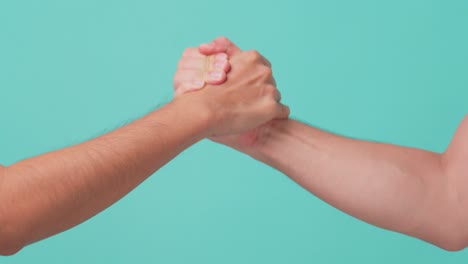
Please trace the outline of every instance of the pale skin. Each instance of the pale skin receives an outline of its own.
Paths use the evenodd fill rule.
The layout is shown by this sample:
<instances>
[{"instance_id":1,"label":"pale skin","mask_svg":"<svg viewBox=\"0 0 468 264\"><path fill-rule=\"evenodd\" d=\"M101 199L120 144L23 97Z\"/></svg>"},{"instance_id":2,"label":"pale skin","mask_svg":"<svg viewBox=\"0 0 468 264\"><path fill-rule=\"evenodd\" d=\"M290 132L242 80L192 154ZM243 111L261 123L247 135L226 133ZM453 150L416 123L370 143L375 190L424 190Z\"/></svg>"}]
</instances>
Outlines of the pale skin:
<instances>
[{"instance_id":1,"label":"pale skin","mask_svg":"<svg viewBox=\"0 0 468 264\"><path fill-rule=\"evenodd\" d=\"M180 94L171 102L159 109L119 129L97 138L77 145L24 160L8 166L0 166L0 255L13 255L25 246L68 229L90 218L117 201L182 151L206 137L223 136L242 132L274 119L288 118L289 108L278 102L279 93L275 87L270 68L263 63L263 57L253 50L232 55L228 64L227 56L199 56L194 62L200 69L197 81L189 84L193 87L204 86L203 91L196 93ZM230 80L225 83L226 73L230 69Z\"/></svg>"},{"instance_id":2,"label":"pale skin","mask_svg":"<svg viewBox=\"0 0 468 264\"><path fill-rule=\"evenodd\" d=\"M468 116L461 123L445 153L436 153L419 149L353 139L332 134L294 120L273 120L250 131L236 135L212 139L238 150L281 171L309 191L333 206L355 217L374 225L418 238L447 250L460 250L468 246ZM226 38L219 38L212 42L198 47L200 54L211 55L221 52L233 56L241 50ZM197 88L190 89L190 84L185 81L184 92L197 91ZM187 70L180 70L177 76L183 76ZM179 63L184 64L184 56Z\"/></svg>"}]
</instances>

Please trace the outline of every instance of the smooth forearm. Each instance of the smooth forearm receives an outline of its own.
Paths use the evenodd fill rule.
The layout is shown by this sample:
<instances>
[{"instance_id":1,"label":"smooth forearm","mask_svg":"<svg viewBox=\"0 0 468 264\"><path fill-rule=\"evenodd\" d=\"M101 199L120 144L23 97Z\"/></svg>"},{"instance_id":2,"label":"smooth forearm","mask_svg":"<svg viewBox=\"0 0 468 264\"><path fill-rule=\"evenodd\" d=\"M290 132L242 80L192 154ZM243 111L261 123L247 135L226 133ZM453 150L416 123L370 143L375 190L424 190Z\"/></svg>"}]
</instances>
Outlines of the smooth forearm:
<instances>
[{"instance_id":1,"label":"smooth forearm","mask_svg":"<svg viewBox=\"0 0 468 264\"><path fill-rule=\"evenodd\" d=\"M246 152L252 156L276 168L319 197L333 206L367 222L388 229L412 235L439 245L446 237L454 232L454 225L448 221L454 212L448 191L448 182L442 163L442 155L418 149L351 139L334 135L292 120L274 122L262 129L259 142L255 148Z\"/></svg>"},{"instance_id":2,"label":"smooth forearm","mask_svg":"<svg viewBox=\"0 0 468 264\"><path fill-rule=\"evenodd\" d=\"M21 245L31 243L67 229L82 222L106 208L126 194L184 149L203 138L206 127L206 119L200 109L190 109L192 106L181 103L173 102L134 122L106 135L78 145L22 161L6 168L3 175L0 196L0 216L1 227L9 233Z\"/></svg>"}]
</instances>

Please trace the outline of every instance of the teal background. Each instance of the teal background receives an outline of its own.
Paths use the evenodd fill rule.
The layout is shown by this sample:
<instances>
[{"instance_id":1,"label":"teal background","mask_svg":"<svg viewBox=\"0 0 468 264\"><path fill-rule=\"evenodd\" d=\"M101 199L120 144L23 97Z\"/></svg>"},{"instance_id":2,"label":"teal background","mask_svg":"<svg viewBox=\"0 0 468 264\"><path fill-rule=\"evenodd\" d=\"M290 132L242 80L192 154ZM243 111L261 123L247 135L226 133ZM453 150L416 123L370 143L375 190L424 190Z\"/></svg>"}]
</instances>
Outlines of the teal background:
<instances>
[{"instance_id":1,"label":"teal background","mask_svg":"<svg viewBox=\"0 0 468 264\"><path fill-rule=\"evenodd\" d=\"M468 1L395 0L391 1L356 0L208 1L124 1L120 0L104 1L85 0L75 1L5 1L0 2L0 161L6 164L92 138L139 116L172 99L172 76L183 49L225 34L245 49L257 49L271 60L279 87L295 118L344 135L417 147L442 152L468 108ZM373 227L344 214L311 195L280 173L239 153L208 141L203 141L185 152L114 206L76 228L28 247L15 256L0 259L0 263L341 263L461 263L468 261L468 251L449 253L415 239Z\"/></svg>"}]
</instances>

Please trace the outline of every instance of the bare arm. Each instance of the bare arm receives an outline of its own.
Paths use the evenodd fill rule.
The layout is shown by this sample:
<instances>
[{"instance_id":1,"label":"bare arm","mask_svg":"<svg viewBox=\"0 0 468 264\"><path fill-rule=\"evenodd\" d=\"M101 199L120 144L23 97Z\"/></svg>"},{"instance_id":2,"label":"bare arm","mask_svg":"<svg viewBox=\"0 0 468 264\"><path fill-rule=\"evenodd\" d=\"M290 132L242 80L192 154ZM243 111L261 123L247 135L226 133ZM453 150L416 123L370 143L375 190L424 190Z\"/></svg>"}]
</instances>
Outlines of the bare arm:
<instances>
[{"instance_id":1,"label":"bare arm","mask_svg":"<svg viewBox=\"0 0 468 264\"><path fill-rule=\"evenodd\" d=\"M331 134L293 120L275 121L258 129L255 143L247 147L238 145L235 147L257 159L276 168L317 196L337 208L364 221L380 227L414 236L449 250L459 250L467 246L468 212L468 133L468 117L462 123L446 153L440 154L418 149L351 139Z\"/></svg>"},{"instance_id":2,"label":"bare arm","mask_svg":"<svg viewBox=\"0 0 468 264\"><path fill-rule=\"evenodd\" d=\"M246 153L258 160L273 166L310 191L333 206L369 223L391 230L414 236L449 250L459 250L468 246L468 116L460 126L450 146L444 154L435 153L418 149L351 139L331 134L293 120L277 120L241 134L211 139ZM221 37L207 44L200 45L198 51L207 56L222 52L229 54L240 49L227 38ZM189 64L188 60L182 59L180 64ZM179 74L183 76L184 70L180 70ZM182 94L189 89L181 89Z\"/></svg>"},{"instance_id":3,"label":"bare arm","mask_svg":"<svg viewBox=\"0 0 468 264\"><path fill-rule=\"evenodd\" d=\"M8 167L4 167L0 176L0 245L4 254L13 254L25 245L34 242L70 228L86 220L109 206L125 195L158 169L183 150L203 138L208 124L202 109L192 106L193 116L182 114L187 106L174 102L118 130L84 143L64 149L19 162Z\"/></svg>"},{"instance_id":4,"label":"bare arm","mask_svg":"<svg viewBox=\"0 0 468 264\"><path fill-rule=\"evenodd\" d=\"M232 57L231 79L220 87L207 86L201 92L182 95L162 108L128 125L108 134L81 144L22 161L7 167L0 168L0 254L12 255L26 245L45 238L70 228L86 220L111 205L130 191L183 150L205 137L243 132L275 118L286 118L289 113L287 108L275 100L278 93L273 84L270 68L259 61L259 54L252 52L239 53Z\"/></svg>"}]
</instances>

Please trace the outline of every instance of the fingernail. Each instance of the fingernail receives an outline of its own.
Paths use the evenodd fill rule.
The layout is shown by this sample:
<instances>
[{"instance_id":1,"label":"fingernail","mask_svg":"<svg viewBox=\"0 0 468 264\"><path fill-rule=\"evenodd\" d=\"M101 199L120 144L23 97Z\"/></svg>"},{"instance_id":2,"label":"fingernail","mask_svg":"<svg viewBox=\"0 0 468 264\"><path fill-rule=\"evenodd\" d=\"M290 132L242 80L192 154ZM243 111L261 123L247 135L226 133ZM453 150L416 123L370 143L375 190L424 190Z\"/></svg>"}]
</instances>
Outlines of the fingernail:
<instances>
[{"instance_id":1,"label":"fingernail","mask_svg":"<svg viewBox=\"0 0 468 264\"><path fill-rule=\"evenodd\" d=\"M209 47L209 48L214 47L214 43L210 42L209 43L205 43L200 45L200 46Z\"/></svg>"},{"instance_id":2,"label":"fingernail","mask_svg":"<svg viewBox=\"0 0 468 264\"><path fill-rule=\"evenodd\" d=\"M192 81L193 88L195 89L199 89L204 87L205 83L204 81L197 80L193 80L195 81Z\"/></svg>"},{"instance_id":3,"label":"fingernail","mask_svg":"<svg viewBox=\"0 0 468 264\"><path fill-rule=\"evenodd\" d=\"M214 69L224 70L224 67L226 62L215 62L213 66Z\"/></svg>"},{"instance_id":4,"label":"fingernail","mask_svg":"<svg viewBox=\"0 0 468 264\"><path fill-rule=\"evenodd\" d=\"M216 71L212 71L214 72L210 72L209 75L211 78L216 80L221 79L222 75L222 72Z\"/></svg>"},{"instance_id":5,"label":"fingernail","mask_svg":"<svg viewBox=\"0 0 468 264\"><path fill-rule=\"evenodd\" d=\"M228 57L227 54L223 53L219 53L215 55L215 59L218 60L227 60Z\"/></svg>"}]
</instances>

